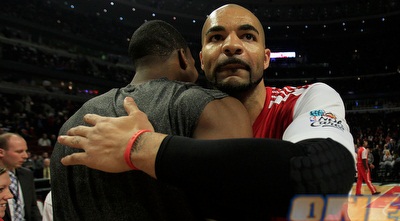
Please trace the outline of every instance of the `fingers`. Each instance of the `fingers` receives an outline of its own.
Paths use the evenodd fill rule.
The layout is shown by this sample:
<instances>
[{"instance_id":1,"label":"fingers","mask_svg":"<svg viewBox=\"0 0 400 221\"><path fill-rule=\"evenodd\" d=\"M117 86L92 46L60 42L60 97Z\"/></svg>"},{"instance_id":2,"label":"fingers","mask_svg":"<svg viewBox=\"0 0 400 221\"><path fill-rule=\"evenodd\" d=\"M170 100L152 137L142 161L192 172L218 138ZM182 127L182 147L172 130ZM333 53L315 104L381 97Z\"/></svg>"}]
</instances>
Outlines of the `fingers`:
<instances>
[{"instance_id":1,"label":"fingers","mask_svg":"<svg viewBox=\"0 0 400 221\"><path fill-rule=\"evenodd\" d=\"M75 165L85 165L84 163L86 159L87 156L86 153L82 152L83 153L74 153L70 155L66 156L61 159L61 163L66 166Z\"/></svg>"},{"instance_id":2,"label":"fingers","mask_svg":"<svg viewBox=\"0 0 400 221\"><path fill-rule=\"evenodd\" d=\"M103 117L99 115L95 114L88 114L84 115L84 121L89 124L92 125L96 125L96 123L100 121L100 120L105 117Z\"/></svg>"},{"instance_id":3,"label":"fingers","mask_svg":"<svg viewBox=\"0 0 400 221\"><path fill-rule=\"evenodd\" d=\"M124 107L125 109L128 114L129 115L130 115L136 112L137 111L139 111L137 104L135 102L132 97L125 97L124 102Z\"/></svg>"},{"instance_id":4,"label":"fingers","mask_svg":"<svg viewBox=\"0 0 400 221\"><path fill-rule=\"evenodd\" d=\"M70 128L67 132L68 135L71 136L81 136L86 137L89 132L91 129L91 127L83 126L75 126L77 127Z\"/></svg>"},{"instance_id":5,"label":"fingers","mask_svg":"<svg viewBox=\"0 0 400 221\"><path fill-rule=\"evenodd\" d=\"M154 130L154 129L148 119L148 116L144 112L140 110L132 97L125 97L124 102L124 107L128 114L130 116L134 117L135 120L140 120L149 122L147 123L149 124L143 127L143 128L147 128L145 127L148 126L148 129Z\"/></svg>"},{"instance_id":6,"label":"fingers","mask_svg":"<svg viewBox=\"0 0 400 221\"><path fill-rule=\"evenodd\" d=\"M80 149L83 149L85 142L87 142L85 138L78 136L59 136L57 139L58 142L63 145Z\"/></svg>"}]
</instances>

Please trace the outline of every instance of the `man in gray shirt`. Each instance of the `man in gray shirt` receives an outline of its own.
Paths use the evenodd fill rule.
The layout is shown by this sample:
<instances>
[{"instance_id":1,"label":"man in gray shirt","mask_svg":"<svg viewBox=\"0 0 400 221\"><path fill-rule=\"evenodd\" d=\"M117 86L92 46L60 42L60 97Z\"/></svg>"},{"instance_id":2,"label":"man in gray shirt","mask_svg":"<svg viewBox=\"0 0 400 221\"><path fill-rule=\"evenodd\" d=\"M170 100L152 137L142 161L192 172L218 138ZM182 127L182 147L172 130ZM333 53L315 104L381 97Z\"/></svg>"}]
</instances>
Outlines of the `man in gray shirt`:
<instances>
[{"instance_id":1,"label":"man in gray shirt","mask_svg":"<svg viewBox=\"0 0 400 221\"><path fill-rule=\"evenodd\" d=\"M114 117L127 115L123 106L123 101L125 97L129 96L134 98L141 110L145 112L156 130L165 133L204 139L246 137L252 137L251 125L245 107L237 100L217 90L205 89L194 84L198 76L190 50L181 34L170 25L161 21L150 21L145 23L135 31L130 41L129 50L136 72L132 82L125 87L111 90L86 102L61 128L59 135L66 134L67 130L73 127L84 124L83 116L88 113L94 113L104 116ZM118 174L106 173L81 166L66 167L61 164L61 158L78 151L57 143L54 149L51 161L52 195L54 214L54 220L147 220L199 220L203 218L194 213L184 194L176 188L157 181L140 171L132 171Z\"/></svg>"}]
</instances>

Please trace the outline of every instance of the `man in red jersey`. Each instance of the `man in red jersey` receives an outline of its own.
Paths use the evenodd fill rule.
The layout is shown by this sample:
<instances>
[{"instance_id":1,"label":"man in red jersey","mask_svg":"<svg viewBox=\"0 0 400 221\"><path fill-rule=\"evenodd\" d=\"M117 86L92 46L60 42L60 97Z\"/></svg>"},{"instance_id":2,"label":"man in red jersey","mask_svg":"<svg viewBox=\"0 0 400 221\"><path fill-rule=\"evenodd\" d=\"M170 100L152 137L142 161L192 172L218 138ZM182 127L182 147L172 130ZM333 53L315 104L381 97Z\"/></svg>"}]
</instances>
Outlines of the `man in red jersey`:
<instances>
[{"instance_id":1,"label":"man in red jersey","mask_svg":"<svg viewBox=\"0 0 400 221\"><path fill-rule=\"evenodd\" d=\"M363 145L358 148L357 155L357 172L358 174L356 188L356 195L362 195L361 193L361 189L363 181L366 183L372 194L373 195L379 194L381 193L376 190L376 187L372 184L371 180L370 171L368 160L369 149L368 146L369 145L367 140L363 140Z\"/></svg>"}]
</instances>

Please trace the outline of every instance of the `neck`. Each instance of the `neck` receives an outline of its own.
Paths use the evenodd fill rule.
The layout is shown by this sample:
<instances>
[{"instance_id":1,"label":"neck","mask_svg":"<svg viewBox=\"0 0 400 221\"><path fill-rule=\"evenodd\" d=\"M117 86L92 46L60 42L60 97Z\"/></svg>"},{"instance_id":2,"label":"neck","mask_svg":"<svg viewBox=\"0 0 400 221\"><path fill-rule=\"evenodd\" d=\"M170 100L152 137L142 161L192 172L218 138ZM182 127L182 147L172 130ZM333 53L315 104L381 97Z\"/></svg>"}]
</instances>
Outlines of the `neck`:
<instances>
[{"instance_id":1,"label":"neck","mask_svg":"<svg viewBox=\"0 0 400 221\"><path fill-rule=\"evenodd\" d=\"M160 70L155 70L157 71L139 71L135 73L134 77L131 82L131 84L136 85L144 83L152 80L157 79L164 77L168 77L167 75L163 74L164 72Z\"/></svg>"},{"instance_id":2,"label":"neck","mask_svg":"<svg viewBox=\"0 0 400 221\"><path fill-rule=\"evenodd\" d=\"M11 173L16 174L16 169L8 169L8 171L13 172Z\"/></svg>"},{"instance_id":3,"label":"neck","mask_svg":"<svg viewBox=\"0 0 400 221\"><path fill-rule=\"evenodd\" d=\"M177 72L178 72L177 67L178 67L177 62L173 52L173 54L166 58L157 56L148 56L141 58L139 64L135 67L136 71L133 79L131 84L135 85L147 82L151 80L157 79L165 77L173 81Z\"/></svg>"},{"instance_id":4,"label":"neck","mask_svg":"<svg viewBox=\"0 0 400 221\"><path fill-rule=\"evenodd\" d=\"M152 78L146 74L144 74L140 72L136 72L133 79L132 78L131 84L134 85L138 85L144 83L153 79L154 78Z\"/></svg>"},{"instance_id":5,"label":"neck","mask_svg":"<svg viewBox=\"0 0 400 221\"><path fill-rule=\"evenodd\" d=\"M15 172L16 169L15 168L11 168L7 166L0 160L0 167L7 168L8 171Z\"/></svg>"},{"instance_id":6,"label":"neck","mask_svg":"<svg viewBox=\"0 0 400 221\"><path fill-rule=\"evenodd\" d=\"M148 65L140 67L137 67L136 72L132 81L131 80L131 84L135 85L140 84L147 82L151 80L158 79L165 77L171 80L175 80L175 78L173 74L177 72L177 70L173 68L174 67L167 62L169 61L163 61L162 65L158 65L152 64L154 65Z\"/></svg>"},{"instance_id":7,"label":"neck","mask_svg":"<svg viewBox=\"0 0 400 221\"><path fill-rule=\"evenodd\" d=\"M251 123L252 124L253 124L263 109L264 107L266 95L266 91L263 79L256 87L246 92L241 92L240 94L232 95L234 97L241 101L242 104L244 105L248 112L250 117Z\"/></svg>"}]
</instances>

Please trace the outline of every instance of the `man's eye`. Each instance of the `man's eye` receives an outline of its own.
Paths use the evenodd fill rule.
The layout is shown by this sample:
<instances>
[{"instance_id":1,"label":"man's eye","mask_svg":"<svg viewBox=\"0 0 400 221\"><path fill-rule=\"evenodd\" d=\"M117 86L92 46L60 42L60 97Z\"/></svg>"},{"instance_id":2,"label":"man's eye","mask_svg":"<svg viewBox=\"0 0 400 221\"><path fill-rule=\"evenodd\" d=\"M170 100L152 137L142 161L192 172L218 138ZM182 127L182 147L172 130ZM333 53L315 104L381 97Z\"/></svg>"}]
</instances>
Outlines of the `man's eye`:
<instances>
[{"instance_id":1,"label":"man's eye","mask_svg":"<svg viewBox=\"0 0 400 221\"><path fill-rule=\"evenodd\" d=\"M210 41L213 42L219 41L223 38L222 37L221 35L213 35L212 37L211 35Z\"/></svg>"},{"instance_id":2,"label":"man's eye","mask_svg":"<svg viewBox=\"0 0 400 221\"><path fill-rule=\"evenodd\" d=\"M244 36L244 40L245 39L250 41L255 39L254 35L252 34L245 34Z\"/></svg>"}]
</instances>

